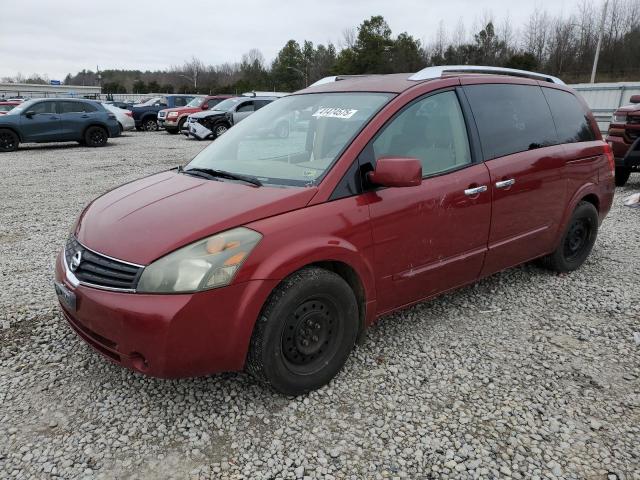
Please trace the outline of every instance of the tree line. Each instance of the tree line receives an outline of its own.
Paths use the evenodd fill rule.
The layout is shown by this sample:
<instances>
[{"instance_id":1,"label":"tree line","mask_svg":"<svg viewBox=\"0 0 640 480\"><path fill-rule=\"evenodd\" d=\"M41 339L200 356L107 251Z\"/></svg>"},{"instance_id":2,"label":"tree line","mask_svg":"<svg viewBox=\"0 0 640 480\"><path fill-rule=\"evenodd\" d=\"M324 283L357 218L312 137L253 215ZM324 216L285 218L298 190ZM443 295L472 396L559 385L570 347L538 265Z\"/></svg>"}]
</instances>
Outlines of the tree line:
<instances>
[{"instance_id":1,"label":"tree line","mask_svg":"<svg viewBox=\"0 0 640 480\"><path fill-rule=\"evenodd\" d=\"M468 32L462 20L449 32L442 23L427 42L405 32L395 35L383 16L372 16L357 27L344 30L339 44L315 45L309 41L289 40L278 53L275 59L268 63L259 49L253 49L242 56L239 62L208 66L195 57L181 65L161 71L109 70L98 72L85 70L66 77L63 83L71 85L102 85L104 93L234 93L253 90L294 91L327 75L413 72L427 66L449 64L477 64L536 70L561 77L568 83L588 82L596 48L603 6L587 0L580 0L572 14L567 16L554 16L537 7L520 28L514 27L508 17L498 21L488 16ZM606 16L598 70L597 81L640 80L640 0L610 0ZM46 81L46 76L36 75L21 81Z\"/></svg>"}]
</instances>

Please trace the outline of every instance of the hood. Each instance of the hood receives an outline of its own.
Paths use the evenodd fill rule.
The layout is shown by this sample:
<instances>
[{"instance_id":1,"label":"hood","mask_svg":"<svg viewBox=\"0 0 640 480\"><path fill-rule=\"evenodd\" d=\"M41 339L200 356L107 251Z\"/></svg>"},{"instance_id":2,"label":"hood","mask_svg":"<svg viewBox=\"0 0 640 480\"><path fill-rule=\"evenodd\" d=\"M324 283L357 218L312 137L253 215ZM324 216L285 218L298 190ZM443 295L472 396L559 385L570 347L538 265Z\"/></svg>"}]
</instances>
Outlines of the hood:
<instances>
[{"instance_id":1,"label":"hood","mask_svg":"<svg viewBox=\"0 0 640 480\"><path fill-rule=\"evenodd\" d=\"M196 118L202 118L214 116L223 116L227 113L225 111L217 110L213 109L215 110L206 110L194 113L190 115L191 117Z\"/></svg>"},{"instance_id":2,"label":"hood","mask_svg":"<svg viewBox=\"0 0 640 480\"><path fill-rule=\"evenodd\" d=\"M80 243L93 250L121 260L145 265L182 246L216 233L264 218L304 207L316 193L317 188L288 188L258 187L227 181L213 181L169 171L147 177L124 185L109 192L92 202L81 215L76 226L76 235Z\"/></svg>"},{"instance_id":3,"label":"hood","mask_svg":"<svg viewBox=\"0 0 640 480\"><path fill-rule=\"evenodd\" d=\"M616 112L635 113L640 113L640 104L631 104L618 108Z\"/></svg>"}]
</instances>

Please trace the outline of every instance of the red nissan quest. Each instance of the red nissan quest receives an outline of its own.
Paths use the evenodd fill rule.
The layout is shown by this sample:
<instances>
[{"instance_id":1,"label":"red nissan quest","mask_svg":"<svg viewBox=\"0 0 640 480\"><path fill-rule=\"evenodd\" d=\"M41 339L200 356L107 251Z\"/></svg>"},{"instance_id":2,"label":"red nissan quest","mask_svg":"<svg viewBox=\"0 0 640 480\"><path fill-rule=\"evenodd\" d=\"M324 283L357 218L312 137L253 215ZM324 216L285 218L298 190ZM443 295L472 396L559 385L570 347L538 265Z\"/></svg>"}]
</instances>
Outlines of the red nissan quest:
<instances>
[{"instance_id":1,"label":"red nissan quest","mask_svg":"<svg viewBox=\"0 0 640 480\"><path fill-rule=\"evenodd\" d=\"M614 159L585 103L559 79L538 73L487 67L431 67L417 73L325 78L310 87L264 107L212 143L187 165L128 183L96 199L82 211L57 261L55 286L65 318L79 336L109 360L144 374L167 378L199 376L243 369L282 393L295 396L326 384L340 371L363 330L381 316L534 259L555 272L568 272L580 267L593 249L599 226L611 207L614 189ZM289 125L287 136L273 136L269 127L285 120Z\"/></svg>"}]
</instances>

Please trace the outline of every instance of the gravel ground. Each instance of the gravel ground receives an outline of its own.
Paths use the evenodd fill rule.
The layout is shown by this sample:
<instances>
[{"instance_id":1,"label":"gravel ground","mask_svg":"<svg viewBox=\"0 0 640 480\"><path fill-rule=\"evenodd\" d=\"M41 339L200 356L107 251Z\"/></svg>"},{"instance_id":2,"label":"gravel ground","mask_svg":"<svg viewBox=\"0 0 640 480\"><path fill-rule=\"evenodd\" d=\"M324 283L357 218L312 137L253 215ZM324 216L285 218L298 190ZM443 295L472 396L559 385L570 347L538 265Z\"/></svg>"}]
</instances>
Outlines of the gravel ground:
<instances>
[{"instance_id":1,"label":"gravel ground","mask_svg":"<svg viewBox=\"0 0 640 480\"><path fill-rule=\"evenodd\" d=\"M569 275L552 275L530 264L502 273L467 288L385 318L370 330L337 379L323 389L292 400L266 390L244 374L225 374L208 378L168 381L146 378L108 363L78 339L59 315L52 286L53 261L75 216L90 199L121 183L186 162L206 144L163 133L130 133L99 150L72 145L34 146L0 156L0 268L3 287L0 292L0 478L245 478L249 479L302 478L510 478L640 479L640 347L632 335L640 329L640 211L622 207L622 197L640 189L640 175L634 175L627 187L618 189L614 206L601 231L593 253L583 269Z\"/></svg>"}]
</instances>

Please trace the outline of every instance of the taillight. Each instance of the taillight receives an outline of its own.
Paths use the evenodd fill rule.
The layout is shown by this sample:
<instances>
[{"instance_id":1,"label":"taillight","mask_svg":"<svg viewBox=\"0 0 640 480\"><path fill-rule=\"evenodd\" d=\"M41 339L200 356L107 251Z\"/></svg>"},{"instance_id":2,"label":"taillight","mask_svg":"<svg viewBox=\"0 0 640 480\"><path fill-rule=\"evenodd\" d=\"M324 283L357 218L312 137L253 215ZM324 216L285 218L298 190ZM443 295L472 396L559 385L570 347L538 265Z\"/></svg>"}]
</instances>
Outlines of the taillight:
<instances>
[{"instance_id":1,"label":"taillight","mask_svg":"<svg viewBox=\"0 0 640 480\"><path fill-rule=\"evenodd\" d=\"M125 110L124 113L126 116L133 117L133 113L131 111Z\"/></svg>"},{"instance_id":2,"label":"taillight","mask_svg":"<svg viewBox=\"0 0 640 480\"><path fill-rule=\"evenodd\" d=\"M604 147L604 153L607 158L612 175L613 174L615 173L615 160L613 152L611 147L607 142Z\"/></svg>"}]
</instances>

